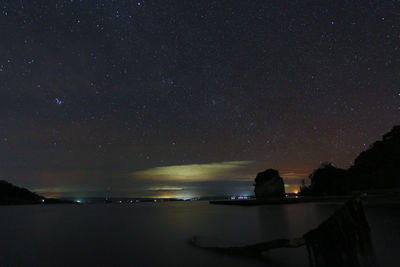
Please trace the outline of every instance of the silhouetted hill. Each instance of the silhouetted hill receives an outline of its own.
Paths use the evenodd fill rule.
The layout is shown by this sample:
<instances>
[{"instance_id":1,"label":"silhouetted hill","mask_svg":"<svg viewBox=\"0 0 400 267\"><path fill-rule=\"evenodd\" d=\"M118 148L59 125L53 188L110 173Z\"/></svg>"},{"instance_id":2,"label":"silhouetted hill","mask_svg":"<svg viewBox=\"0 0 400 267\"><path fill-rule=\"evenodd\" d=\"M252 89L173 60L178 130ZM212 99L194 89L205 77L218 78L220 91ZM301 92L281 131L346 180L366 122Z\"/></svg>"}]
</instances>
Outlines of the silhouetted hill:
<instances>
[{"instance_id":1,"label":"silhouetted hill","mask_svg":"<svg viewBox=\"0 0 400 267\"><path fill-rule=\"evenodd\" d=\"M77 202L69 200L50 198L46 198L30 191L24 188L18 187L0 179L0 205L8 205L31 204L72 204Z\"/></svg>"},{"instance_id":2,"label":"silhouetted hill","mask_svg":"<svg viewBox=\"0 0 400 267\"><path fill-rule=\"evenodd\" d=\"M349 193L356 190L362 190L385 189L396 188L400 187L400 125L393 127L391 131L382 136L382 140L374 142L366 151L361 152L359 156L354 160L354 164L347 170L337 168L330 164L324 164L313 172L309 177L312 185L308 186L303 185L299 194L306 195L315 195L326 194L331 195L335 194L337 195Z\"/></svg>"},{"instance_id":3,"label":"silhouetted hill","mask_svg":"<svg viewBox=\"0 0 400 267\"><path fill-rule=\"evenodd\" d=\"M396 187L400 187L400 181L399 177L400 169L400 125L392 127L392 130L384 135L381 141L375 142L368 150L361 152L359 156L354 160L354 165L349 168L349 175L351 178L351 189L378 189Z\"/></svg>"},{"instance_id":4,"label":"silhouetted hill","mask_svg":"<svg viewBox=\"0 0 400 267\"><path fill-rule=\"evenodd\" d=\"M45 198L24 188L21 188L13 185L5 181L0 180L0 205L17 204L32 204L41 203L43 198L44 200Z\"/></svg>"}]
</instances>

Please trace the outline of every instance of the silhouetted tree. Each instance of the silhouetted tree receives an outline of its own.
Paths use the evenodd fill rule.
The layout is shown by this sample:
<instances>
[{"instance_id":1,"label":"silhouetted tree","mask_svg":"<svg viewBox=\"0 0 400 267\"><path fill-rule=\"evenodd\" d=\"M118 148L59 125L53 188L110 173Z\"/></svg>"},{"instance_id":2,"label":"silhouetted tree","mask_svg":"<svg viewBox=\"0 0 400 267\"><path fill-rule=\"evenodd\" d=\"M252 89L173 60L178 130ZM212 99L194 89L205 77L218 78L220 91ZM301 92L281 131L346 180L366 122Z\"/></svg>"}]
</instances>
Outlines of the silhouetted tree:
<instances>
[{"instance_id":1,"label":"silhouetted tree","mask_svg":"<svg viewBox=\"0 0 400 267\"><path fill-rule=\"evenodd\" d=\"M312 193L309 186L307 186L305 181L303 178L301 181L301 186L299 187L299 191L298 195L304 196L311 195Z\"/></svg>"},{"instance_id":2,"label":"silhouetted tree","mask_svg":"<svg viewBox=\"0 0 400 267\"><path fill-rule=\"evenodd\" d=\"M341 169L334 166L330 163L323 163L318 169L314 170L312 174L309 177L311 181L311 184L309 188L312 194L318 194L339 195L343 194L348 193L349 189L348 190L347 174L346 170Z\"/></svg>"}]
</instances>

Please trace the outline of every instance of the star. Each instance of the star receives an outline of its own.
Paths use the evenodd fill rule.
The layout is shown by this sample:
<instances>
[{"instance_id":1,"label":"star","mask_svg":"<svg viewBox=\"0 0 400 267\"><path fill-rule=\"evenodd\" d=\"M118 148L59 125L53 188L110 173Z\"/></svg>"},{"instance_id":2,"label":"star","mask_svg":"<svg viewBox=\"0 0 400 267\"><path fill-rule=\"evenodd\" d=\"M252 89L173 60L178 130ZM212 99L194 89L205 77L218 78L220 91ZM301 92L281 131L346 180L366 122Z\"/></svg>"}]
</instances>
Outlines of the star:
<instances>
[{"instance_id":1,"label":"star","mask_svg":"<svg viewBox=\"0 0 400 267\"><path fill-rule=\"evenodd\" d=\"M54 101L57 105L61 105L65 102L63 101L59 98L55 98Z\"/></svg>"}]
</instances>

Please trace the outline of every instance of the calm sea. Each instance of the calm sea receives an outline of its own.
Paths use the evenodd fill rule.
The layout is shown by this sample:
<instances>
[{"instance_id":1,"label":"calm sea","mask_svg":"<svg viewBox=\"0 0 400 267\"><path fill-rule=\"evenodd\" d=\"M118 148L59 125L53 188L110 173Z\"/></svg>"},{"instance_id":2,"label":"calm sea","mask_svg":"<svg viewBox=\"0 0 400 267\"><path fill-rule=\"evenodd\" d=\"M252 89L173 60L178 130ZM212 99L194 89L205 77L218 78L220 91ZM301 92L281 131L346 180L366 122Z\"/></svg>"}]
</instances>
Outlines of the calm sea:
<instances>
[{"instance_id":1,"label":"calm sea","mask_svg":"<svg viewBox=\"0 0 400 267\"><path fill-rule=\"evenodd\" d=\"M0 266L308 266L307 254L305 248L293 249L279 249L266 253L262 259L235 257L223 255L193 247L187 241L195 235L212 244L243 245L280 238L289 238L298 237L316 226L337 208L338 204L320 204L312 203L289 205L243 207L211 205L204 201L180 202L121 204L5 206L0 207ZM395 204L375 205L366 205L366 213L373 232L373 241L381 266L397 266L400 243L400 205Z\"/></svg>"}]
</instances>

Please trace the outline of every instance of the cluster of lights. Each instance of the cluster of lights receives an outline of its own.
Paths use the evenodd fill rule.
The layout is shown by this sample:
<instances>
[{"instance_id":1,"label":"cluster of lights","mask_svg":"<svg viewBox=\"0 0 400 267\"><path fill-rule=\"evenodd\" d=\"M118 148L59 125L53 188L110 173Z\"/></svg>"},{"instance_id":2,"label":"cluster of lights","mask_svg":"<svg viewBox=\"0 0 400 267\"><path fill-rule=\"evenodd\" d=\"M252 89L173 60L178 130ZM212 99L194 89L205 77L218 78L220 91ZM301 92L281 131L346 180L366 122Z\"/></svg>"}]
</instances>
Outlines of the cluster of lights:
<instances>
[{"instance_id":1,"label":"cluster of lights","mask_svg":"<svg viewBox=\"0 0 400 267\"><path fill-rule=\"evenodd\" d=\"M298 192L294 192L290 193L286 193L285 196L287 198L298 198L299 196L298 197Z\"/></svg>"},{"instance_id":2,"label":"cluster of lights","mask_svg":"<svg viewBox=\"0 0 400 267\"><path fill-rule=\"evenodd\" d=\"M115 200L117 201L113 201L111 202L120 204L127 203L131 203L131 204L135 203L139 203L141 201L139 200L125 200L127 201L119 200Z\"/></svg>"},{"instance_id":3,"label":"cluster of lights","mask_svg":"<svg viewBox=\"0 0 400 267\"><path fill-rule=\"evenodd\" d=\"M183 198L184 201L196 201L199 199L196 197L191 197L187 198Z\"/></svg>"},{"instance_id":4,"label":"cluster of lights","mask_svg":"<svg viewBox=\"0 0 400 267\"><path fill-rule=\"evenodd\" d=\"M235 199L241 200L248 199L251 197L245 196L233 196L232 195L231 200L237 200Z\"/></svg>"}]
</instances>

